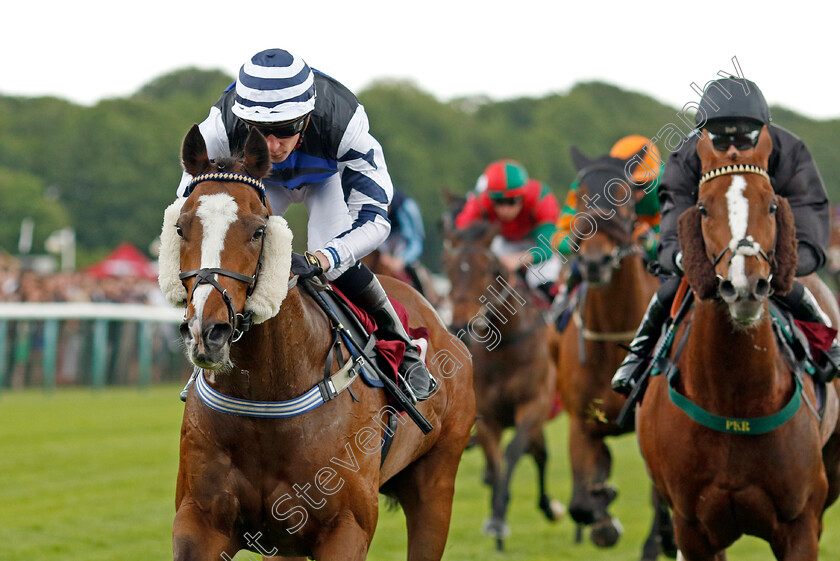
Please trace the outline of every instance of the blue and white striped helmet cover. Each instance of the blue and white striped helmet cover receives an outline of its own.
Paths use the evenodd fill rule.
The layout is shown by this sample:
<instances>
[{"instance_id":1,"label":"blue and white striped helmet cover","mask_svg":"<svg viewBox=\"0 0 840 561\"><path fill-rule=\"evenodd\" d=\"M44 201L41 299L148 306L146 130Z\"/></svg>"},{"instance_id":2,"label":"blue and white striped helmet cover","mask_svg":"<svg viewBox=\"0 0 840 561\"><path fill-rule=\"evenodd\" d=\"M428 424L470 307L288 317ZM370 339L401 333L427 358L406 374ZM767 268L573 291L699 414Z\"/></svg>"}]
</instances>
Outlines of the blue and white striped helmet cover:
<instances>
[{"instance_id":1,"label":"blue and white striped helmet cover","mask_svg":"<svg viewBox=\"0 0 840 561\"><path fill-rule=\"evenodd\" d=\"M269 123L293 120L314 110L316 95L313 73L304 60L282 49L269 49L256 54L241 67L236 85L236 94L232 112L237 116L248 121L263 123Z\"/></svg>"}]
</instances>

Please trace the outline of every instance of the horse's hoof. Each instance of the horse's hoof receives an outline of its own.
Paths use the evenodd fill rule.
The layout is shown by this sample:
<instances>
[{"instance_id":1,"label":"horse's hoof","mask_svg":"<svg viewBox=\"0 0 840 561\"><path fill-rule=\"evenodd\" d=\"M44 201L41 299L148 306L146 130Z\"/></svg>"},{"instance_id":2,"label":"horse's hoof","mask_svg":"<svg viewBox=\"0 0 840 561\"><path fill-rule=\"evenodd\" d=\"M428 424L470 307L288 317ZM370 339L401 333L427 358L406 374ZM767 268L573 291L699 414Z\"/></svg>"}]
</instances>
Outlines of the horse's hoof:
<instances>
[{"instance_id":1,"label":"horse's hoof","mask_svg":"<svg viewBox=\"0 0 840 561\"><path fill-rule=\"evenodd\" d=\"M556 522L562 519L566 515L567 510L564 504L560 501L556 499L552 499L544 495L540 500L539 507L549 521Z\"/></svg>"},{"instance_id":2,"label":"horse's hoof","mask_svg":"<svg viewBox=\"0 0 840 561\"><path fill-rule=\"evenodd\" d=\"M619 540L623 532L623 528L618 520L612 516L608 518L598 522L592 526L591 531L590 538L594 545L604 548L614 546Z\"/></svg>"},{"instance_id":3,"label":"horse's hoof","mask_svg":"<svg viewBox=\"0 0 840 561\"><path fill-rule=\"evenodd\" d=\"M662 544L660 544L660 553L664 555L669 558L673 559L677 558L678 553L678 549L676 545L673 540L673 536L669 539L665 540L664 539Z\"/></svg>"},{"instance_id":4,"label":"horse's hoof","mask_svg":"<svg viewBox=\"0 0 840 561\"><path fill-rule=\"evenodd\" d=\"M484 534L497 539L497 545L501 544L501 540L508 538L510 536L511 532L509 525L502 519L491 517L485 521L482 530Z\"/></svg>"}]
</instances>

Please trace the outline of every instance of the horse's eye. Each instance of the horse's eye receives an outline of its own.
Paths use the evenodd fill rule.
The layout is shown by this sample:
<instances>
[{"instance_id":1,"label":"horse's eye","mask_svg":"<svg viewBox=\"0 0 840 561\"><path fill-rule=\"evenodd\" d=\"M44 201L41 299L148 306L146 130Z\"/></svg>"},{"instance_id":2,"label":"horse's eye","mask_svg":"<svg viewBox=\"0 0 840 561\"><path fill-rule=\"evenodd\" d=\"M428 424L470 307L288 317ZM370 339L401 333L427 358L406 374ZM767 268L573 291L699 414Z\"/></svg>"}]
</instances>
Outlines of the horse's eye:
<instances>
[{"instance_id":1,"label":"horse's eye","mask_svg":"<svg viewBox=\"0 0 840 561\"><path fill-rule=\"evenodd\" d=\"M776 213L778 207L777 203L773 202L774 203L771 203L769 208L769 212L771 215Z\"/></svg>"},{"instance_id":2,"label":"horse's eye","mask_svg":"<svg viewBox=\"0 0 840 561\"><path fill-rule=\"evenodd\" d=\"M702 217L708 217L708 212L703 203L698 203L698 208Z\"/></svg>"},{"instance_id":3,"label":"horse's eye","mask_svg":"<svg viewBox=\"0 0 840 561\"><path fill-rule=\"evenodd\" d=\"M183 238L183 231L180 225L176 225L175 227L177 235L182 238Z\"/></svg>"},{"instance_id":4,"label":"horse's eye","mask_svg":"<svg viewBox=\"0 0 840 561\"><path fill-rule=\"evenodd\" d=\"M262 226L257 228L252 237L251 241L258 241L264 236L265 232L265 228L266 227Z\"/></svg>"}]
</instances>

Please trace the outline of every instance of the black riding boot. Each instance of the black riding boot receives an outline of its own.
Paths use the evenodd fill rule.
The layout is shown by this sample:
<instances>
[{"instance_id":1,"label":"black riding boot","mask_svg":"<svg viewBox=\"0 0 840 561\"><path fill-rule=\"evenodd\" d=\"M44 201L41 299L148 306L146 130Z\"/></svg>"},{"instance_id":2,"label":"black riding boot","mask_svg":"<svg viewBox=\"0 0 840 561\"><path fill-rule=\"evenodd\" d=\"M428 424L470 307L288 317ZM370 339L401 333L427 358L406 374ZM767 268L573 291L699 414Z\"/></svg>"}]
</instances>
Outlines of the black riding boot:
<instances>
[{"instance_id":1,"label":"black riding boot","mask_svg":"<svg viewBox=\"0 0 840 561\"><path fill-rule=\"evenodd\" d=\"M822 310L813 294L803 284L802 295L797 303L787 303L795 319L808 322L819 323L832 328L831 320ZM816 366L818 371L817 376L818 381L828 382L836 378L840 370L840 346L835 338L829 350L823 352L821 358ZM795 294L799 291L795 290L791 292Z\"/></svg>"},{"instance_id":2,"label":"black riding boot","mask_svg":"<svg viewBox=\"0 0 840 561\"><path fill-rule=\"evenodd\" d=\"M657 293L651 300L634 338L630 344L628 353L624 360L617 370L612 380L612 389L625 396L629 395L646 366L649 358L661 334L663 325L669 314L668 307L661 302Z\"/></svg>"},{"instance_id":3,"label":"black riding boot","mask_svg":"<svg viewBox=\"0 0 840 561\"><path fill-rule=\"evenodd\" d=\"M377 278L373 276L367 286L353 298L354 302L372 315L377 325L377 335L386 340L398 340L405 343L406 349L403 360L398 371L408 387L403 389L408 391L418 402L430 398L436 388L436 382L421 359L418 349L411 341L396 312Z\"/></svg>"}]
</instances>

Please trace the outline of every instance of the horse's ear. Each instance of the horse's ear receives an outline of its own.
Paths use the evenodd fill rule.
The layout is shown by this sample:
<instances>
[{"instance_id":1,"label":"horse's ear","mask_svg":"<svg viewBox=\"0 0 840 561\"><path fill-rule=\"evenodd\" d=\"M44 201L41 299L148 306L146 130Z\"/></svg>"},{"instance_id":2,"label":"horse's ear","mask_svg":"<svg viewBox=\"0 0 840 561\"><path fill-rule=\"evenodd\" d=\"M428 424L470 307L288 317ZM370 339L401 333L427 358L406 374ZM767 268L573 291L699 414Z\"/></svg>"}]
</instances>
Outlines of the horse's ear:
<instances>
[{"instance_id":1,"label":"horse's ear","mask_svg":"<svg viewBox=\"0 0 840 561\"><path fill-rule=\"evenodd\" d=\"M580 171L586 167L591 163L591 160L586 156L575 146L571 146L570 151L571 158L574 165L577 171Z\"/></svg>"},{"instance_id":2,"label":"horse's ear","mask_svg":"<svg viewBox=\"0 0 840 561\"><path fill-rule=\"evenodd\" d=\"M489 248L493 240L499 233L500 229L498 224L494 222L488 222L487 227L480 240L478 240L478 244Z\"/></svg>"},{"instance_id":3,"label":"horse's ear","mask_svg":"<svg viewBox=\"0 0 840 561\"><path fill-rule=\"evenodd\" d=\"M589 198L589 189L587 185L583 184L579 184L575 194L576 201L581 201L585 197Z\"/></svg>"},{"instance_id":4,"label":"horse's ear","mask_svg":"<svg viewBox=\"0 0 840 561\"><path fill-rule=\"evenodd\" d=\"M206 147L205 141L201 133L198 125L194 124L184 139L181 152L182 158L182 163L186 172L193 176L196 176L208 171L211 166Z\"/></svg>"},{"instance_id":5,"label":"horse's ear","mask_svg":"<svg viewBox=\"0 0 840 561\"><path fill-rule=\"evenodd\" d=\"M714 268L706 252L702 230L700 210L696 205L686 210L679 218L678 233L679 241L683 256L682 263L685 275L690 285L699 299L708 299L715 295L717 283Z\"/></svg>"},{"instance_id":6,"label":"horse's ear","mask_svg":"<svg viewBox=\"0 0 840 561\"><path fill-rule=\"evenodd\" d=\"M701 163L701 174L703 174L719 167L716 163L713 163L716 159L715 151L711 139L707 130L703 129L698 141L696 151Z\"/></svg>"},{"instance_id":7,"label":"horse's ear","mask_svg":"<svg viewBox=\"0 0 840 561\"><path fill-rule=\"evenodd\" d=\"M787 200L778 196L776 216L776 243L772 269L773 277L771 281L771 286L776 293L783 295L789 293L793 286L793 282L797 265L797 250L798 244L795 234L794 216Z\"/></svg>"},{"instance_id":8,"label":"horse's ear","mask_svg":"<svg viewBox=\"0 0 840 561\"><path fill-rule=\"evenodd\" d=\"M253 177L258 178L266 177L271 169L270 155L265 138L255 127L251 127L245 143L243 164L248 174Z\"/></svg>"},{"instance_id":9,"label":"horse's ear","mask_svg":"<svg viewBox=\"0 0 840 561\"><path fill-rule=\"evenodd\" d=\"M755 149L756 165L759 165L763 169L768 169L769 158L772 151L772 140L766 125L764 125L761 130Z\"/></svg>"}]
</instances>

